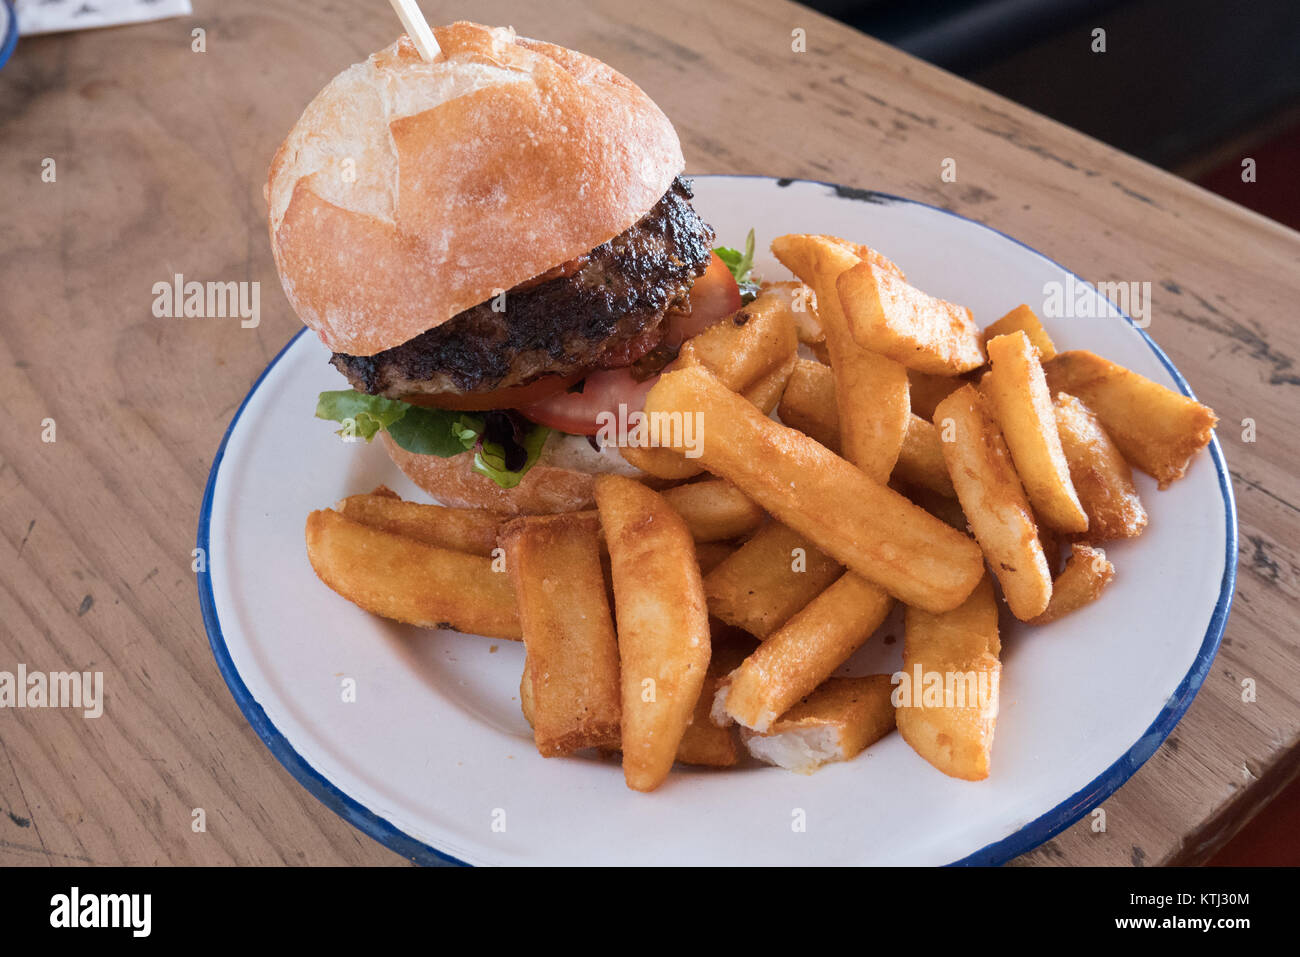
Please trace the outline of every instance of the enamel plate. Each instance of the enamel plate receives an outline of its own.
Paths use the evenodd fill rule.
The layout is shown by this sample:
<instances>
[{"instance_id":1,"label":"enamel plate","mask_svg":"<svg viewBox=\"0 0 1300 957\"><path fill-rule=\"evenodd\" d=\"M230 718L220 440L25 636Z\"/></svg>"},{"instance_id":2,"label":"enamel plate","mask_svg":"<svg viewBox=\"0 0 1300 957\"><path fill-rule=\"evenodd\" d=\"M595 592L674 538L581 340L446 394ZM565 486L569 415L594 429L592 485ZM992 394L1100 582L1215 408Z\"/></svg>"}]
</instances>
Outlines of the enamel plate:
<instances>
[{"instance_id":1,"label":"enamel plate","mask_svg":"<svg viewBox=\"0 0 1300 957\"><path fill-rule=\"evenodd\" d=\"M423 864L738 864L738 865L1000 863L1037 845L1095 808L1155 751L1188 707L1218 649L1235 584L1236 516L1227 471L1217 440L1192 463L1186 478L1159 492L1152 480L1137 475L1150 520L1145 535L1106 546L1117 576L1100 599L1075 615L1038 629L1004 627L1000 710L990 777L984 783L949 779L918 757L895 733L852 761L802 775L753 763L730 771L678 769L650 795L628 791L617 762L595 758L544 759L536 752L517 695L523 661L522 644L446 632L426 632L370 616L326 588L313 573L305 555L304 520L309 512L384 482L406 497L422 499L376 444L343 443L331 424L312 418L317 392L345 387L311 334L300 334L271 362L236 414L213 463L199 524L208 570L198 576L203 615L216 661L242 711L276 757L310 791L345 819L404 856ZM836 234L879 248L925 292L969 306L982 326L1024 301L1039 309L1048 283L1061 283L1078 312L1104 318L1042 318L1059 349L1089 349L1181 392L1192 394L1166 356L1129 320L1107 312L1096 292L1044 256L987 227L925 204L820 183L730 176L695 178L696 207L725 245L740 246L752 226L759 240L758 273L783 278L784 270L765 251L773 236L794 231ZM894 672L901 664L901 627L888 621L847 666L849 673ZM344 701L345 678L355 681L355 701ZM1080 294L1095 308L1077 309Z\"/></svg>"}]
</instances>

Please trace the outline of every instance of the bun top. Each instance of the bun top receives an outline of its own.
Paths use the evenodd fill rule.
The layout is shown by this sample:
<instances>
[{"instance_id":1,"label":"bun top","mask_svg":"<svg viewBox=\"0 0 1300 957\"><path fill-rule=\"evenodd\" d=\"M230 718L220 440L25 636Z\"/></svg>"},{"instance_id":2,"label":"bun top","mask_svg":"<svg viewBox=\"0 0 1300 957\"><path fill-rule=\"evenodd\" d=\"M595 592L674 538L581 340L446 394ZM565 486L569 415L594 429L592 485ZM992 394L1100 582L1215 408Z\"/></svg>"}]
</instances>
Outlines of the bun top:
<instances>
[{"instance_id":1,"label":"bun top","mask_svg":"<svg viewBox=\"0 0 1300 957\"><path fill-rule=\"evenodd\" d=\"M308 106L273 158L265 191L273 252L285 292L299 316L332 351L367 356L392 348L501 292L602 244L630 227L659 200L685 165L678 138L666 116L635 84L598 60L561 47L516 36L513 30L460 22L433 30L442 51L433 62L424 62L407 36L335 77Z\"/></svg>"}]
</instances>

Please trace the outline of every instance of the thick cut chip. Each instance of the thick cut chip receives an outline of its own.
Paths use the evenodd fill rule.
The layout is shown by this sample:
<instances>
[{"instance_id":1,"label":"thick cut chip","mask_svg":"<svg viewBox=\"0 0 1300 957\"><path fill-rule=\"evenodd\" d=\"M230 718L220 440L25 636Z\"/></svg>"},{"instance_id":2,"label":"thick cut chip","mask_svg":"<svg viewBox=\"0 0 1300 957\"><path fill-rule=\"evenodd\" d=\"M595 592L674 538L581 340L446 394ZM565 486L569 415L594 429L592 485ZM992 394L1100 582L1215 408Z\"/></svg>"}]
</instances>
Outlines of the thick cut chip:
<instances>
[{"instance_id":1,"label":"thick cut chip","mask_svg":"<svg viewBox=\"0 0 1300 957\"><path fill-rule=\"evenodd\" d=\"M742 537L756 530L765 518L765 512L724 479L706 479L665 490L662 494L683 518L697 543L725 541Z\"/></svg>"},{"instance_id":2,"label":"thick cut chip","mask_svg":"<svg viewBox=\"0 0 1300 957\"><path fill-rule=\"evenodd\" d=\"M490 557L497 545L497 538L501 525L510 518L509 514L486 509L461 509L404 501L382 486L376 492L350 496L336 504L335 510L350 520L442 548Z\"/></svg>"},{"instance_id":3,"label":"thick cut chip","mask_svg":"<svg viewBox=\"0 0 1300 957\"><path fill-rule=\"evenodd\" d=\"M895 710L891 701L891 676L883 674L858 677L833 677L779 718L765 735L742 730L746 747L753 756L768 763L801 773L808 773L829 762L850 760L895 729Z\"/></svg>"},{"instance_id":4,"label":"thick cut chip","mask_svg":"<svg viewBox=\"0 0 1300 957\"><path fill-rule=\"evenodd\" d=\"M1210 442L1218 418L1213 411L1195 400L1167 388L1091 352L1069 351L1057 355L1043 366L1051 392L1066 392L1078 398L1095 413L1108 434L1131 464L1157 479L1162 489L1183 476L1193 456Z\"/></svg>"},{"instance_id":5,"label":"thick cut chip","mask_svg":"<svg viewBox=\"0 0 1300 957\"><path fill-rule=\"evenodd\" d=\"M713 706L714 723L723 724L733 721L758 732L770 731L773 722L815 689L852 655L872 634L884 620L894 602L882 589L850 572L842 576L761 645L720 684Z\"/></svg>"},{"instance_id":6,"label":"thick cut chip","mask_svg":"<svg viewBox=\"0 0 1300 957\"><path fill-rule=\"evenodd\" d=\"M766 638L818 595L843 572L842 566L802 536L778 522L771 522L761 528L743 545L708 573L703 582L710 613L722 621L743 629L758 638Z\"/></svg>"},{"instance_id":7,"label":"thick cut chip","mask_svg":"<svg viewBox=\"0 0 1300 957\"><path fill-rule=\"evenodd\" d=\"M947 775L967 780L987 779L999 706L1000 654L997 605L991 580L986 576L961 607L937 615L909 607L906 614L903 670L894 693L898 729L905 740L924 759Z\"/></svg>"},{"instance_id":8,"label":"thick cut chip","mask_svg":"<svg viewBox=\"0 0 1300 957\"><path fill-rule=\"evenodd\" d=\"M684 521L662 496L630 478L607 474L595 478L595 496L609 551L621 665L622 714L621 745L627 786L638 791L653 791L667 777L700 695L710 658L710 641L707 608L691 535Z\"/></svg>"},{"instance_id":9,"label":"thick cut chip","mask_svg":"<svg viewBox=\"0 0 1300 957\"><path fill-rule=\"evenodd\" d=\"M1019 331L1024 332L1038 351L1042 361L1046 361L1056 355L1056 348L1037 316L1028 305L1021 304L984 329L981 340L986 346L989 339Z\"/></svg>"},{"instance_id":10,"label":"thick cut chip","mask_svg":"<svg viewBox=\"0 0 1300 957\"><path fill-rule=\"evenodd\" d=\"M1137 536L1144 530L1148 519L1134 484L1130 466L1093 413L1077 397L1057 392L1054 402L1058 430L1073 482L1081 504L1088 517L1088 540L1093 543Z\"/></svg>"},{"instance_id":11,"label":"thick cut chip","mask_svg":"<svg viewBox=\"0 0 1300 957\"><path fill-rule=\"evenodd\" d=\"M1040 539L1038 528L999 428L986 406L986 401L975 387L967 385L941 402L935 415L952 426L952 441L940 443L959 501L992 571L998 579L1011 610L1022 621L1041 614L1050 600L1052 588L1051 572Z\"/></svg>"},{"instance_id":12,"label":"thick cut chip","mask_svg":"<svg viewBox=\"0 0 1300 957\"><path fill-rule=\"evenodd\" d=\"M1011 453L1017 472L1039 520L1062 532L1077 533L1087 531L1088 521L1073 485L1067 461L1062 449L1055 415L1042 368L1035 349L1022 331L989 340L988 349L992 368L981 382L981 389L988 398Z\"/></svg>"},{"instance_id":13,"label":"thick cut chip","mask_svg":"<svg viewBox=\"0 0 1300 957\"><path fill-rule=\"evenodd\" d=\"M501 537L508 573L514 586L528 662L521 687L521 700L528 702L537 750L546 757L566 755L583 748L611 746L619 741L621 693L618 648L601 565L598 518L589 512L517 518L504 527Z\"/></svg>"},{"instance_id":14,"label":"thick cut chip","mask_svg":"<svg viewBox=\"0 0 1300 957\"><path fill-rule=\"evenodd\" d=\"M513 589L506 573L494 571L489 558L441 548L355 522L330 509L310 513L305 527L308 558L319 578L335 592L372 614L425 628L449 629L496 638L521 639L519 615Z\"/></svg>"},{"instance_id":15,"label":"thick cut chip","mask_svg":"<svg viewBox=\"0 0 1300 957\"><path fill-rule=\"evenodd\" d=\"M969 309L931 296L912 286L895 274L864 261L839 275L836 284L839 300L853 337L861 346L897 361L910 369L941 376L957 375L979 367L985 360L979 332Z\"/></svg>"},{"instance_id":16,"label":"thick cut chip","mask_svg":"<svg viewBox=\"0 0 1300 957\"><path fill-rule=\"evenodd\" d=\"M1071 546L1071 554L1064 569L1054 582L1052 599L1045 611L1030 623L1036 624L1046 624L1078 610L1096 600L1114 576L1114 567L1102 550L1082 543L1076 543Z\"/></svg>"}]
</instances>

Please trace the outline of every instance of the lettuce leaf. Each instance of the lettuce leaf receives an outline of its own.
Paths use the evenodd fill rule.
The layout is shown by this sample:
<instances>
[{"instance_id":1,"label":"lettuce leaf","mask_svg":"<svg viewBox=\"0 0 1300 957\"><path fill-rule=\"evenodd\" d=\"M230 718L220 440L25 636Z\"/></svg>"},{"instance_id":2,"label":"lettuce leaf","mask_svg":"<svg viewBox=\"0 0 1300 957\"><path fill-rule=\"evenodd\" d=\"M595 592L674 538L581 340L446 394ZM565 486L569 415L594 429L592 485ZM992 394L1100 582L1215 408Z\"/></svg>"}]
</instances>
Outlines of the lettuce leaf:
<instances>
[{"instance_id":1,"label":"lettuce leaf","mask_svg":"<svg viewBox=\"0 0 1300 957\"><path fill-rule=\"evenodd\" d=\"M408 405L405 413L388 427L389 434L400 447L412 453L448 457L464 453L467 447L453 427L460 417L459 413L438 409Z\"/></svg>"},{"instance_id":2,"label":"lettuce leaf","mask_svg":"<svg viewBox=\"0 0 1300 957\"><path fill-rule=\"evenodd\" d=\"M377 396L366 395L351 389L320 393L315 414L318 418L340 422L345 426L336 433L345 437L359 437L369 442L380 429L385 429L402 418L410 406L406 403Z\"/></svg>"},{"instance_id":3,"label":"lettuce leaf","mask_svg":"<svg viewBox=\"0 0 1300 957\"><path fill-rule=\"evenodd\" d=\"M743 302L751 301L757 293L759 284L752 276L753 263L755 248L755 233L753 227L748 232L744 254L730 247L716 247L713 251L729 269L741 290Z\"/></svg>"},{"instance_id":4,"label":"lettuce leaf","mask_svg":"<svg viewBox=\"0 0 1300 957\"><path fill-rule=\"evenodd\" d=\"M444 458L473 452L474 470L489 478L502 488L515 488L537 460L550 431L507 412L469 413L423 407L378 396L369 396L350 389L320 393L316 410L317 418L341 423L340 436L362 438L369 443L380 430L386 430L397 445L412 453L433 455Z\"/></svg>"},{"instance_id":5,"label":"lettuce leaf","mask_svg":"<svg viewBox=\"0 0 1300 957\"><path fill-rule=\"evenodd\" d=\"M522 467L515 471L507 469L505 448L502 444L485 440L479 443L474 462L474 470L488 477L501 487L509 489L517 486L526 472L536 463L542 448L551 430L545 427L536 426L526 435L522 443L527 455L526 459Z\"/></svg>"}]
</instances>

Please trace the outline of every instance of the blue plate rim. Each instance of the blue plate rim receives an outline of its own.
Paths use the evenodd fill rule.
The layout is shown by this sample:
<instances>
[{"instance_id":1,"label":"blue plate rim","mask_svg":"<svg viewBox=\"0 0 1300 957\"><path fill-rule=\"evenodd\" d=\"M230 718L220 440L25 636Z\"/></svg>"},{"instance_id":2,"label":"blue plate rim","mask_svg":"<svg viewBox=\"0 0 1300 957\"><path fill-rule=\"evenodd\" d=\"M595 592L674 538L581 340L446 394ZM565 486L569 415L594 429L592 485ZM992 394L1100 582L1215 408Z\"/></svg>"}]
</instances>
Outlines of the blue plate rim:
<instances>
[{"instance_id":1,"label":"blue plate rim","mask_svg":"<svg viewBox=\"0 0 1300 957\"><path fill-rule=\"evenodd\" d=\"M1234 595L1237 569L1238 530L1235 499L1222 449L1215 434L1209 448L1224 501L1226 521L1226 554L1220 592L1203 640L1191 668L1142 737L1101 774L1064 801L1007 836L955 861L949 866L992 866L1001 864L1036 847L1063 831L1123 785L1154 753L1180 720L1207 676L1222 639ZM196 544L204 558L203 571L196 573L202 617L218 669L248 722L282 766L318 800L357 829L414 863L426 865L471 865L414 838L340 790L302 757L270 720L241 678L228 651L215 606L210 577L211 510L219 471L229 440L245 409L262 382L308 328L296 332L254 381L225 431L210 470L199 514ZM996 228L941 207L879 191L852 188L825 181L754 174L693 174L691 178L764 180L782 188L799 182L827 187L843 198L872 202L910 204L952 216L996 233L1080 280L1087 281L1049 257ZM1195 397L1188 383L1166 354L1142 328L1116 307L1116 311L1138 332L1187 397Z\"/></svg>"},{"instance_id":2,"label":"blue plate rim","mask_svg":"<svg viewBox=\"0 0 1300 957\"><path fill-rule=\"evenodd\" d=\"M5 35L0 41L0 69L6 64L15 50L19 35L19 28L16 11L9 0L3 0L4 6L8 8L9 20L9 28Z\"/></svg>"}]
</instances>

